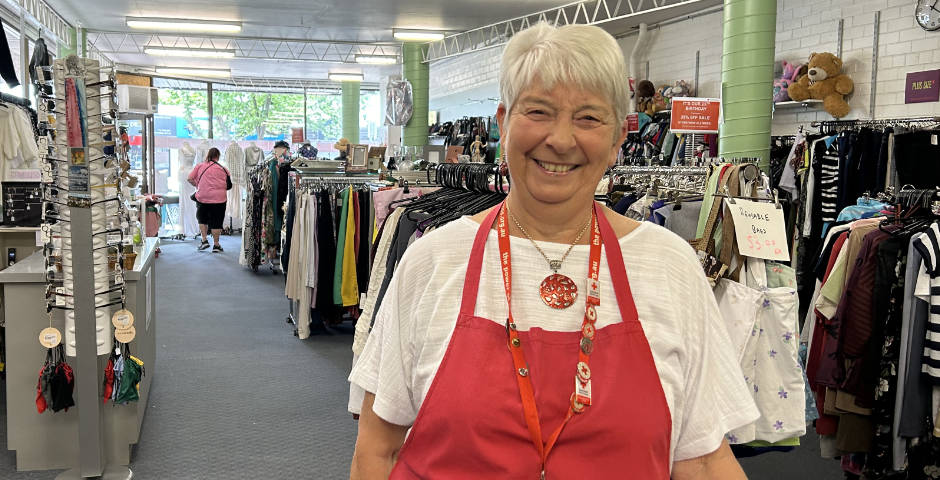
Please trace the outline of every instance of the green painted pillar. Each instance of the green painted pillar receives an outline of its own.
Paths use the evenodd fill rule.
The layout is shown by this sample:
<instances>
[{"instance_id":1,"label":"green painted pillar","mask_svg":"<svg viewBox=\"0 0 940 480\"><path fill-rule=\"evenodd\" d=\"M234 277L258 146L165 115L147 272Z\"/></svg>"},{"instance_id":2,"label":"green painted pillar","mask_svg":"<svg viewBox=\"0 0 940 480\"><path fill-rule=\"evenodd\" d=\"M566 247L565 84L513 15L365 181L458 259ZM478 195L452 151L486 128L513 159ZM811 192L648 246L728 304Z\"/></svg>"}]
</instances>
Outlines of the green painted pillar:
<instances>
[{"instance_id":1,"label":"green painted pillar","mask_svg":"<svg viewBox=\"0 0 940 480\"><path fill-rule=\"evenodd\" d=\"M403 64L404 78L411 83L413 96L413 114L410 120L403 130L403 146L424 146L428 144L429 83L429 64L423 62L425 52L427 48L425 44L413 43L404 43L403 48Z\"/></svg>"},{"instance_id":2,"label":"green painted pillar","mask_svg":"<svg viewBox=\"0 0 940 480\"><path fill-rule=\"evenodd\" d=\"M64 39L68 44L60 41L58 48L57 58L64 58L77 52L76 45L77 47L77 33L75 28L69 26L66 40Z\"/></svg>"},{"instance_id":3,"label":"green painted pillar","mask_svg":"<svg viewBox=\"0 0 940 480\"><path fill-rule=\"evenodd\" d=\"M342 135L349 140L350 143L357 144L360 142L360 129L359 125L360 115L360 82L344 81L342 84Z\"/></svg>"},{"instance_id":4,"label":"green painted pillar","mask_svg":"<svg viewBox=\"0 0 940 480\"><path fill-rule=\"evenodd\" d=\"M769 158L772 112L772 100L777 0L724 0L723 54L722 61L722 95L724 114L724 123L720 129L719 144L719 155L726 159L747 157L759 158L758 165L766 172L769 168Z\"/></svg>"},{"instance_id":5,"label":"green painted pillar","mask_svg":"<svg viewBox=\"0 0 940 480\"><path fill-rule=\"evenodd\" d=\"M87 40L87 33L86 29L83 28L79 29L80 44L81 48L77 50L80 52L80 56L86 59L88 55L87 50L88 45Z\"/></svg>"}]
</instances>

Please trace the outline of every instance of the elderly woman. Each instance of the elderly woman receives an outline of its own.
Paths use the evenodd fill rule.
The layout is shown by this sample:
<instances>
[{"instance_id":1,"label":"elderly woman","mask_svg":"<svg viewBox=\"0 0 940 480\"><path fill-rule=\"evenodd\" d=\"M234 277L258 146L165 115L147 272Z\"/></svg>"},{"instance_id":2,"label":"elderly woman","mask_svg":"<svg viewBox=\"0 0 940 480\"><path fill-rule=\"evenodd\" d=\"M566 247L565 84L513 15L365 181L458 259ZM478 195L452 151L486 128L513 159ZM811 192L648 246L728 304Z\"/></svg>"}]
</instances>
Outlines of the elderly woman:
<instances>
[{"instance_id":1,"label":"elderly woman","mask_svg":"<svg viewBox=\"0 0 940 480\"><path fill-rule=\"evenodd\" d=\"M497 117L513 184L505 203L473 218L465 217L425 236L410 247L397 269L367 344L349 379L366 390L351 473L351 479L722 479L745 478L724 439L726 433L758 418L707 281L691 247L657 224L633 222L593 202L594 190L626 136L627 77L621 49L611 36L595 26L552 27L542 23L513 37L502 58Z\"/></svg>"}]
</instances>

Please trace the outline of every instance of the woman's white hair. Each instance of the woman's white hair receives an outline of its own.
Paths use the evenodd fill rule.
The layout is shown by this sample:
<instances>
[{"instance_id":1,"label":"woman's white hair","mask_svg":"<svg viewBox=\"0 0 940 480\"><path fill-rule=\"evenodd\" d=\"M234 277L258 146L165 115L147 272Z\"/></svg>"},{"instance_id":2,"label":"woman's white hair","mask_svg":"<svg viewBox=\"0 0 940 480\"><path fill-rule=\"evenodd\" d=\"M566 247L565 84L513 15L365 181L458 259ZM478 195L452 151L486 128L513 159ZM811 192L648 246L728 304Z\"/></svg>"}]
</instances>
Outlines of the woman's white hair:
<instances>
[{"instance_id":1,"label":"woman's white hair","mask_svg":"<svg viewBox=\"0 0 940 480\"><path fill-rule=\"evenodd\" d=\"M569 83L586 90L596 93L609 100L619 123L625 119L628 109L627 73L622 49L611 35L599 27L583 25L570 25L557 27L541 22L511 37L502 56L500 74L500 90L501 100L510 112L521 92L536 82L542 87L549 90L558 84Z\"/></svg>"}]
</instances>

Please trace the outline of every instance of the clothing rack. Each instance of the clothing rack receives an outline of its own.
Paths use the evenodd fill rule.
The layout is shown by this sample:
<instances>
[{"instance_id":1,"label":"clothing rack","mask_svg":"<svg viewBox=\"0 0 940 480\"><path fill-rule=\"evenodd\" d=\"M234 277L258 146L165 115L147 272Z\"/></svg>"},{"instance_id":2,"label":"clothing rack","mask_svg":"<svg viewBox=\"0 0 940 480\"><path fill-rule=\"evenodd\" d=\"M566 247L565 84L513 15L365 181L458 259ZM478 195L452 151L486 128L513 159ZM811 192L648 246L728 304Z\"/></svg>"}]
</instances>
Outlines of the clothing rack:
<instances>
[{"instance_id":1,"label":"clothing rack","mask_svg":"<svg viewBox=\"0 0 940 480\"><path fill-rule=\"evenodd\" d=\"M679 166L675 167L655 166L616 166L611 169L610 173L616 175L672 175L701 176L708 175L710 167L691 167Z\"/></svg>"},{"instance_id":2,"label":"clothing rack","mask_svg":"<svg viewBox=\"0 0 940 480\"><path fill-rule=\"evenodd\" d=\"M812 122L810 127L818 128L822 131L829 131L854 128L857 127L901 127L922 126L925 124L940 124L940 117L928 117L897 118L874 120L876 119L866 120L857 119L855 120L832 120Z\"/></svg>"}]
</instances>

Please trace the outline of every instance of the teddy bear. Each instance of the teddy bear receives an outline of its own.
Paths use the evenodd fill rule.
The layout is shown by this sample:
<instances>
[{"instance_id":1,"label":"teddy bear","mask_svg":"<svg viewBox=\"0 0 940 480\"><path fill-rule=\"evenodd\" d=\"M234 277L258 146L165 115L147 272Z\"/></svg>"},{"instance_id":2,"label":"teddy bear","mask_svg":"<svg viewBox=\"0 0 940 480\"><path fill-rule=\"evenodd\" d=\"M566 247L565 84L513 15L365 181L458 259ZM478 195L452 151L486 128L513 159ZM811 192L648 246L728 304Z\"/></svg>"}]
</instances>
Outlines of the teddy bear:
<instances>
[{"instance_id":1,"label":"teddy bear","mask_svg":"<svg viewBox=\"0 0 940 480\"><path fill-rule=\"evenodd\" d=\"M802 101L809 98L822 100L824 109L835 118L842 118L849 113L850 107L843 97L854 90L854 83L848 76L841 73L843 62L835 55L827 52L819 53L813 52L810 57L806 75L802 76L797 82L789 85L788 92L790 98L796 101Z\"/></svg>"},{"instance_id":2,"label":"teddy bear","mask_svg":"<svg viewBox=\"0 0 940 480\"><path fill-rule=\"evenodd\" d=\"M655 91L650 105L646 112L647 114L651 116L658 112L670 109L671 105L671 98L666 95L670 87L665 84Z\"/></svg>"}]
</instances>

